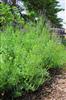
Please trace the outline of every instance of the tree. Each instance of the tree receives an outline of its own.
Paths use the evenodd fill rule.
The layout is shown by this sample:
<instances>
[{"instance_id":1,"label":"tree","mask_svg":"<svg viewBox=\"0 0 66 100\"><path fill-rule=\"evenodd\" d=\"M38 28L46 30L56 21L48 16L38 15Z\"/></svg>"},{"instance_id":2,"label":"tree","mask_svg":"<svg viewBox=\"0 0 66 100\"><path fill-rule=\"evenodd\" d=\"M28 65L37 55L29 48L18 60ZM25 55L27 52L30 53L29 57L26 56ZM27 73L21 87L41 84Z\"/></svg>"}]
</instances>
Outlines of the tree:
<instances>
[{"instance_id":1,"label":"tree","mask_svg":"<svg viewBox=\"0 0 66 100\"><path fill-rule=\"evenodd\" d=\"M27 5L29 10L34 10L37 14L38 12L38 16L40 11L41 13L41 14L46 16L51 22L54 26L59 27L63 26L59 23L63 20L57 17L57 13L63 9L59 8L58 2L59 3L57 0L24 0L22 1L26 2Z\"/></svg>"}]
</instances>

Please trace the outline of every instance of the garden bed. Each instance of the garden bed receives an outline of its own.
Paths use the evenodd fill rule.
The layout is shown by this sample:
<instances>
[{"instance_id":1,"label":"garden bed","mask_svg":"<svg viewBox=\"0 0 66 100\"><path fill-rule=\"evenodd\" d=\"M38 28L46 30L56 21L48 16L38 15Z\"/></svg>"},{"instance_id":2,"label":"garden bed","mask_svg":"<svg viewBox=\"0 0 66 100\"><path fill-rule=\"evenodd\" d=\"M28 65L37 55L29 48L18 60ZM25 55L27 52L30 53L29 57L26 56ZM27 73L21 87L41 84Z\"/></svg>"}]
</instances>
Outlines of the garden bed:
<instances>
[{"instance_id":1,"label":"garden bed","mask_svg":"<svg viewBox=\"0 0 66 100\"><path fill-rule=\"evenodd\" d=\"M53 77L54 75L54 77L51 78L51 79L43 84L43 86L39 87L40 88L36 91L31 93L32 92L27 93L27 92L20 97L13 99L16 100L66 100L66 71L62 71L58 70L58 74L54 73ZM1 100L12 100L12 98L9 92L4 95L2 94L1 98L0 99ZM57 72L55 69L54 72Z\"/></svg>"}]
</instances>

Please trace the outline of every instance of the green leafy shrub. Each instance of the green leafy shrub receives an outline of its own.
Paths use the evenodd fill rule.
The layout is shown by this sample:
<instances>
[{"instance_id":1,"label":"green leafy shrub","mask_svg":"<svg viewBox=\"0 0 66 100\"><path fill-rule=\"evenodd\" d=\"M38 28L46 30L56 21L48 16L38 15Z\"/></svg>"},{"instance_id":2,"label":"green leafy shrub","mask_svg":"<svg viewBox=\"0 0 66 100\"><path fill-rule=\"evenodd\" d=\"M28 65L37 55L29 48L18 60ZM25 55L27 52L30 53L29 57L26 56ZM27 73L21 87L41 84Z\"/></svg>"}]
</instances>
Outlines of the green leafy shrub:
<instances>
[{"instance_id":1,"label":"green leafy shrub","mask_svg":"<svg viewBox=\"0 0 66 100\"><path fill-rule=\"evenodd\" d=\"M63 46L59 44L54 40L50 37L50 34L46 26L44 24L44 27L41 20L40 22L35 25L32 26L28 25L28 30L25 32L20 31L16 29L15 33L12 27L7 27L5 32L1 32L0 35L1 35L0 48L0 81L0 92L2 92L8 89L13 89L12 91L13 93L14 91L15 95L20 95L22 91L34 91L42 84L47 80L49 76L48 69L57 67L57 68L61 66L66 63L66 51L65 51Z\"/></svg>"},{"instance_id":2,"label":"green leafy shrub","mask_svg":"<svg viewBox=\"0 0 66 100\"><path fill-rule=\"evenodd\" d=\"M41 63L43 62L42 59L43 55L42 57L41 50L41 46L40 48L41 42L40 44L38 43L42 40L39 41L39 33L38 35L36 31L35 33L35 29L31 31L31 30L25 33L22 32L22 33L18 30L14 33L13 29L10 27L8 27L6 31L7 32L4 32L0 33L1 34L1 38L0 47L1 45L0 52L0 59L1 57L0 63L1 67L0 65L0 91L10 88L14 87L15 89L15 91L19 92L23 90L28 91L30 90L35 91L42 83L43 85L43 82L47 80L48 76L48 73L46 69L44 68L43 67ZM37 42L37 46L36 44Z\"/></svg>"},{"instance_id":3,"label":"green leafy shrub","mask_svg":"<svg viewBox=\"0 0 66 100\"><path fill-rule=\"evenodd\" d=\"M66 53L65 48L62 44L58 44L58 43L52 40L50 40L47 44L46 48L44 49L45 55L44 56L44 60L45 64L44 62L45 65L48 69L53 68L62 68L64 64L65 62L66 64Z\"/></svg>"},{"instance_id":4,"label":"green leafy shrub","mask_svg":"<svg viewBox=\"0 0 66 100\"><path fill-rule=\"evenodd\" d=\"M0 23L3 24L7 23L8 21L8 23L13 21L14 17L11 12L11 7L9 5L2 3L0 3Z\"/></svg>"},{"instance_id":5,"label":"green leafy shrub","mask_svg":"<svg viewBox=\"0 0 66 100\"><path fill-rule=\"evenodd\" d=\"M25 19L21 18L21 16L16 6L11 6L7 4L3 3L0 3L0 25L2 28L6 28L4 27L9 24L10 25L16 25L14 26L24 25L24 20Z\"/></svg>"}]
</instances>

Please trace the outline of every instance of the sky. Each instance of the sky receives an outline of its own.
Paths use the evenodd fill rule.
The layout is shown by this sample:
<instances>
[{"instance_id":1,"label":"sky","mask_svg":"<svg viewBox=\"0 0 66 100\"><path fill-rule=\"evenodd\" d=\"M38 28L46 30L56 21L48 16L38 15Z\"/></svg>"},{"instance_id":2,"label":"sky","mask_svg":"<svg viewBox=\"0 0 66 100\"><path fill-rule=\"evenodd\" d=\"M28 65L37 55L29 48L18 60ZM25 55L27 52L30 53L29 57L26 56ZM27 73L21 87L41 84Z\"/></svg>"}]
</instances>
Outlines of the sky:
<instances>
[{"instance_id":1,"label":"sky","mask_svg":"<svg viewBox=\"0 0 66 100\"><path fill-rule=\"evenodd\" d=\"M60 12L59 11L58 16L63 19L63 27L66 28L66 0L58 0L60 5L60 6L65 10Z\"/></svg>"}]
</instances>

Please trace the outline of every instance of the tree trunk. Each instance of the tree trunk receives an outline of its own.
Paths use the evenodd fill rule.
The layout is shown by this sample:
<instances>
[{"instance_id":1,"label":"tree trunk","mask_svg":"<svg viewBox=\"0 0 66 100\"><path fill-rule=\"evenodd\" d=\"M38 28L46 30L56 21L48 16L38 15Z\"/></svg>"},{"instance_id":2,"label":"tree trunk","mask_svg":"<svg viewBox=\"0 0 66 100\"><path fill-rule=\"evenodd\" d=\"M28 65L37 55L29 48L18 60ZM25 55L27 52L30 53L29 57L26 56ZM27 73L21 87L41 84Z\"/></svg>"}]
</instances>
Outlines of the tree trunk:
<instances>
[{"instance_id":1,"label":"tree trunk","mask_svg":"<svg viewBox=\"0 0 66 100\"><path fill-rule=\"evenodd\" d=\"M12 0L14 6L15 4L16 6L16 0Z\"/></svg>"}]
</instances>

